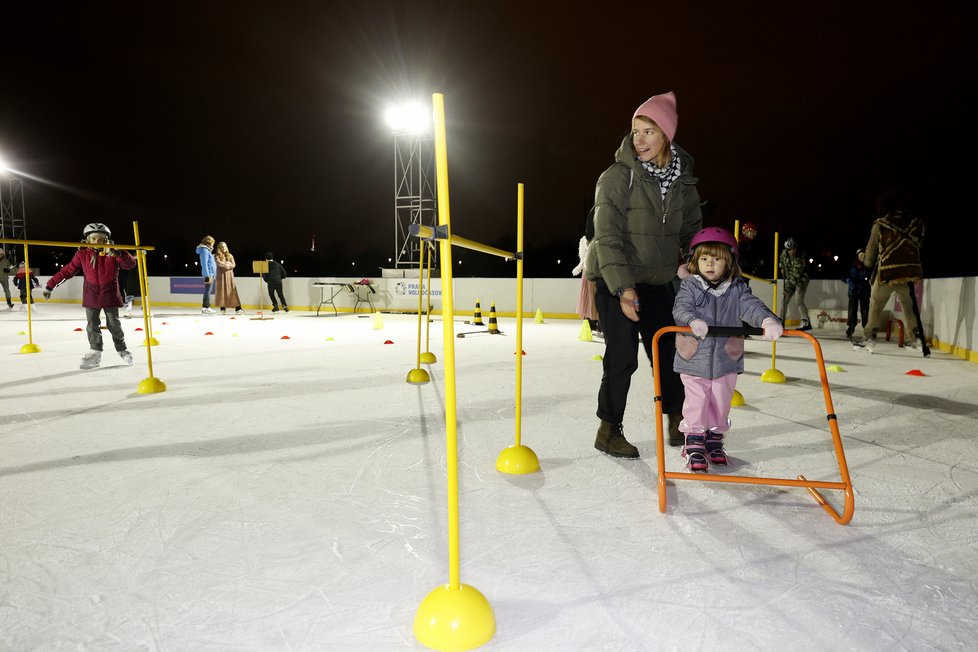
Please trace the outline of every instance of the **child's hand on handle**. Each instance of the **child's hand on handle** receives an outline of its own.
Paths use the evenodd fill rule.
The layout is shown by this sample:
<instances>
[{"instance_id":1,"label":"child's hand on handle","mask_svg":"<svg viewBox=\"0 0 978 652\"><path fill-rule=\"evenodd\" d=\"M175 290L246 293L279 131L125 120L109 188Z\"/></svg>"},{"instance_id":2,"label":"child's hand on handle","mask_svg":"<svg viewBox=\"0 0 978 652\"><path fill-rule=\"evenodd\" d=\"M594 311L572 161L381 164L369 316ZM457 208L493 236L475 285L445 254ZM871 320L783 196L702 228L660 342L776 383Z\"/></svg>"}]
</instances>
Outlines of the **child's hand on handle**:
<instances>
[{"instance_id":1,"label":"child's hand on handle","mask_svg":"<svg viewBox=\"0 0 978 652\"><path fill-rule=\"evenodd\" d=\"M42 293L43 298L46 300L50 299L52 292L52 291L48 289L44 289Z\"/></svg>"},{"instance_id":2,"label":"child's hand on handle","mask_svg":"<svg viewBox=\"0 0 978 652\"><path fill-rule=\"evenodd\" d=\"M708 332L708 323L701 319L693 319L689 324L693 334L700 339L704 339Z\"/></svg>"},{"instance_id":3,"label":"child's hand on handle","mask_svg":"<svg viewBox=\"0 0 978 652\"><path fill-rule=\"evenodd\" d=\"M776 319L768 317L763 320L761 326L763 330L763 339L768 340L776 340L783 334L783 325Z\"/></svg>"}]
</instances>

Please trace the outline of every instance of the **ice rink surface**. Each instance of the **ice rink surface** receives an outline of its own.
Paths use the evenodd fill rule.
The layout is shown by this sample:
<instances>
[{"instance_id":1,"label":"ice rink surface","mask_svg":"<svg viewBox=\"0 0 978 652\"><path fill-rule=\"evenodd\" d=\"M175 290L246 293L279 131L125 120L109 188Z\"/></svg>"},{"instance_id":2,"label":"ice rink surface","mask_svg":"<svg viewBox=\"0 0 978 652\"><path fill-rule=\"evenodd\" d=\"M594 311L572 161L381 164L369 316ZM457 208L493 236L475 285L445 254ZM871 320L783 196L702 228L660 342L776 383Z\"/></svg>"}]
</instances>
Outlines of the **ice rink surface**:
<instances>
[{"instance_id":1,"label":"ice rink surface","mask_svg":"<svg viewBox=\"0 0 978 652\"><path fill-rule=\"evenodd\" d=\"M319 317L295 312L268 320L198 315L196 310L160 308L154 318L153 370L167 391L140 395L136 387L149 375L142 319L123 323L137 365L124 367L107 336L102 368L82 372L77 365L88 348L81 307L37 302L31 332L42 352L24 355L26 312L0 312L2 364L0 426L0 650L420 650L411 627L420 603L431 590L448 582L444 335L440 318L431 323L431 383L408 385L406 374L416 366L418 317L405 315ZM496 457L515 437L515 320L500 318L501 334L455 338L460 459L461 580L484 593L494 612L497 631L484 650L974 650L978 621L978 366L936 351L930 359L883 342L873 355L853 351L836 331L816 331L824 351L832 393L856 497L853 522L839 526L800 488L670 482L667 514L658 512L651 370L644 362L634 377L624 431L642 453L641 460L616 460L593 449L603 344L578 341L580 322L528 319L523 332L522 441L539 455L542 472L516 476L495 471ZM815 360L809 342L789 337L778 344L777 367L789 378L786 384L762 383L759 374L771 366L770 343L748 340L746 370L738 385L747 405L732 411L729 473L839 481ZM667 468L682 470L678 449L667 449ZM824 493L841 510L841 493ZM474 330L458 320L454 332Z\"/></svg>"}]
</instances>

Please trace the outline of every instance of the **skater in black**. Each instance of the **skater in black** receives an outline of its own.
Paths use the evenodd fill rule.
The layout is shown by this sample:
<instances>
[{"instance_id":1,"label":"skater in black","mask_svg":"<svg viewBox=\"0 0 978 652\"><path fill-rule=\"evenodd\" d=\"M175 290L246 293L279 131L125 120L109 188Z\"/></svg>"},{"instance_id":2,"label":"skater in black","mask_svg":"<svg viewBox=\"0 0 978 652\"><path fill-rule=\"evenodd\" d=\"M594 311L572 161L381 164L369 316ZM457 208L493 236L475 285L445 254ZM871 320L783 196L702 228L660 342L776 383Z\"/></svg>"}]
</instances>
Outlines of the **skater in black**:
<instances>
[{"instance_id":1,"label":"skater in black","mask_svg":"<svg viewBox=\"0 0 978 652\"><path fill-rule=\"evenodd\" d=\"M265 278L268 287L268 291L274 313L279 311L276 295L280 301L285 312L289 312L289 308L283 292L283 282L287 275L286 271L282 265L273 259L273 253L269 251L265 253L265 257L268 263L268 272Z\"/></svg>"}]
</instances>

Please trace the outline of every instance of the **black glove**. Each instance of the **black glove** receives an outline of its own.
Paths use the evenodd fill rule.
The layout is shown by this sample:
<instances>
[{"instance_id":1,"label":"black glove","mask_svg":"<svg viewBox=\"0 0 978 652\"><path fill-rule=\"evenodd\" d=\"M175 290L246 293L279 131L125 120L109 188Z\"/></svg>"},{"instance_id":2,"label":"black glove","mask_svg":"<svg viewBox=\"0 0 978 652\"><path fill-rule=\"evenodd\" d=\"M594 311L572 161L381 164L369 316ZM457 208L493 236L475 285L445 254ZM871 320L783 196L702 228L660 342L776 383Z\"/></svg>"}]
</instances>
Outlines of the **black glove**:
<instances>
[{"instance_id":1,"label":"black glove","mask_svg":"<svg viewBox=\"0 0 978 652\"><path fill-rule=\"evenodd\" d=\"M207 277L204 277L204 283L207 284L211 284L213 280L213 278L209 276L205 276Z\"/></svg>"},{"instance_id":2,"label":"black glove","mask_svg":"<svg viewBox=\"0 0 978 652\"><path fill-rule=\"evenodd\" d=\"M46 300L51 298L52 290L46 289L42 292L42 295Z\"/></svg>"}]
</instances>

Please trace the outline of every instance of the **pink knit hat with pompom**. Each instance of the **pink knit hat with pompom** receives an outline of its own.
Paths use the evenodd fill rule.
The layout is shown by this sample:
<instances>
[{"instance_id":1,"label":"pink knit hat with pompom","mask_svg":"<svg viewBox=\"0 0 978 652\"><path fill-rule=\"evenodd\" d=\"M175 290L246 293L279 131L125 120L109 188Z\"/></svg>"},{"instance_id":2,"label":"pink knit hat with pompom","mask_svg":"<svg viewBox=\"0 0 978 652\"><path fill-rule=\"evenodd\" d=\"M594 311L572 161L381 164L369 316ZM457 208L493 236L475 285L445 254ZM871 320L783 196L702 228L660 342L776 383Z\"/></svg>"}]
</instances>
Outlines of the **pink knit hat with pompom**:
<instances>
[{"instance_id":1,"label":"pink knit hat with pompom","mask_svg":"<svg viewBox=\"0 0 978 652\"><path fill-rule=\"evenodd\" d=\"M652 96L635 111L633 119L638 116L645 116L653 120L664 132L671 143L674 139L678 123L678 116L676 108L676 97L672 91L666 93Z\"/></svg>"}]
</instances>

